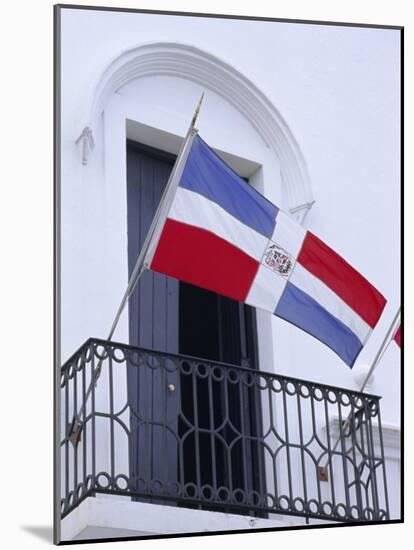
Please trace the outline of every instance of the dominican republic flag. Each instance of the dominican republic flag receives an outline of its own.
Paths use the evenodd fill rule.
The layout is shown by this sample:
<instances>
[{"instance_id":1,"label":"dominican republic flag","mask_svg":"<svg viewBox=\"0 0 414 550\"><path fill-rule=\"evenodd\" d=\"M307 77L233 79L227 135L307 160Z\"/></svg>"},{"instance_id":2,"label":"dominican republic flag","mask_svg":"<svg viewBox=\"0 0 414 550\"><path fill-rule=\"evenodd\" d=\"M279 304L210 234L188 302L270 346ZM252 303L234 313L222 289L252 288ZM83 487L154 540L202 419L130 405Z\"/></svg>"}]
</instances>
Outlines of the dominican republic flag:
<instances>
[{"instance_id":1,"label":"dominican republic flag","mask_svg":"<svg viewBox=\"0 0 414 550\"><path fill-rule=\"evenodd\" d=\"M196 134L193 140L173 198L158 234L150 245L145 266L153 270L270 312L307 332L331 348L348 366L352 366L382 314L386 301L380 292L333 250L312 233L302 227L243 180Z\"/></svg>"},{"instance_id":2,"label":"dominican republic flag","mask_svg":"<svg viewBox=\"0 0 414 550\"><path fill-rule=\"evenodd\" d=\"M401 349L401 325L398 325L398 326L393 337L394 340L398 345Z\"/></svg>"}]
</instances>

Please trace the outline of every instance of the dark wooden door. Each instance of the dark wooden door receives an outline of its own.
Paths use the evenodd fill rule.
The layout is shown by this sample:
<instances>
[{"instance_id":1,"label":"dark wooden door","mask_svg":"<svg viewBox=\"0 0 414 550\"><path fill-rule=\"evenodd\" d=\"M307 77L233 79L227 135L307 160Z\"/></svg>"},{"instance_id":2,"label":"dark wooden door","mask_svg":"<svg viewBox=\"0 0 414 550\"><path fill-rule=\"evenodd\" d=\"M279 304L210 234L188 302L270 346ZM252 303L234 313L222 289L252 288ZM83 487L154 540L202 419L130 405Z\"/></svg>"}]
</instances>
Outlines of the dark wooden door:
<instances>
[{"instance_id":1,"label":"dark wooden door","mask_svg":"<svg viewBox=\"0 0 414 550\"><path fill-rule=\"evenodd\" d=\"M177 411L179 392L168 392L168 385L173 384L178 388L177 374L160 368L151 368L151 364L144 364L139 367L129 366L127 375L128 395L131 408L130 476L144 481L137 482L137 487L144 486L151 480L157 479L164 483L176 480L177 462L177 444L173 434L177 428ZM178 326L179 282L164 275L147 270L143 274L129 302L129 344L162 352L179 353ZM174 157L128 142L127 147L127 206L128 228L128 270L131 274L165 187L174 162ZM166 419L171 429L165 427Z\"/></svg>"},{"instance_id":2,"label":"dark wooden door","mask_svg":"<svg viewBox=\"0 0 414 550\"><path fill-rule=\"evenodd\" d=\"M148 271L142 277L130 301L129 314L130 344L164 352L181 353L205 359L230 363L256 369L257 365L255 315L254 309L206 290ZM180 482L191 483L196 481L194 440L187 437L182 458L184 465L178 463L177 442L156 425L157 416L167 409L167 417L176 422L174 429L180 434L181 428L177 415L180 407L189 419L194 413L192 402L192 389L183 377L177 380L172 372L167 380L155 369L129 369L128 373L128 391L130 401L138 413L139 418L131 417L131 427L134 432L130 451L131 475L144 479L158 479L168 482L177 481L178 471L184 471L185 478ZM172 155L128 141L127 148L128 253L129 269L131 273L166 184L175 159ZM216 470L213 475L210 464L212 450L207 442L200 449L200 459L210 457L205 463L197 465L203 473L200 482L210 484L214 482L248 491L262 491L264 487L262 460L258 448L251 446L240 460L236 457L231 480L226 473L226 451L217 449L215 458ZM219 420L226 400L226 409L233 425L241 427L239 391L235 388L224 395L221 388L217 388L214 416ZM260 433L260 402L251 392L242 401L249 410L243 415L243 424L249 417L249 426L242 426L252 435ZM200 384L198 421L208 423L212 420L203 417L208 409L203 403L209 393ZM178 389L170 394L167 389L168 382ZM144 417L152 420L151 426L139 421Z\"/></svg>"}]
</instances>

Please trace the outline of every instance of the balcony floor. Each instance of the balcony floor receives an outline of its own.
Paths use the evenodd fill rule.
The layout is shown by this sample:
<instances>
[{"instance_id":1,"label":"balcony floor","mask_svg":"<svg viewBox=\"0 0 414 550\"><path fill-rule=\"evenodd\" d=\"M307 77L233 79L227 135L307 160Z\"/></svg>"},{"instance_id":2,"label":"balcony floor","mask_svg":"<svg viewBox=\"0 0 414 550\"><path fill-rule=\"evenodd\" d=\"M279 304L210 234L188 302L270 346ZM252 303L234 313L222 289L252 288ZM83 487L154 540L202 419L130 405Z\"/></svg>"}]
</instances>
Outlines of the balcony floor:
<instances>
[{"instance_id":1,"label":"balcony floor","mask_svg":"<svg viewBox=\"0 0 414 550\"><path fill-rule=\"evenodd\" d=\"M186 533L218 532L223 531L261 529L271 529L301 525L305 523L304 519L294 518L264 519L260 518L200 510L181 508L163 505L133 502L127 497L99 495L88 498L67 516L62 521L62 541L81 540L101 538L113 538L140 537Z\"/></svg>"}]
</instances>

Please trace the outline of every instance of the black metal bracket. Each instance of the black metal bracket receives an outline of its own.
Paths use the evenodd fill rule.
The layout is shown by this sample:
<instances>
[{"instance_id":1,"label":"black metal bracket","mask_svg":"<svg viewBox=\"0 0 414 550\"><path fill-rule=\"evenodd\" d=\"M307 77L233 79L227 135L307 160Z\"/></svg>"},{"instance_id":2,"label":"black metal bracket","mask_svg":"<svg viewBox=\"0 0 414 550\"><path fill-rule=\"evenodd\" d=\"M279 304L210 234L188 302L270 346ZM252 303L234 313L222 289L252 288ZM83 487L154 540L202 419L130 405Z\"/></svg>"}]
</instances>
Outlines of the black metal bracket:
<instances>
[{"instance_id":1,"label":"black metal bracket","mask_svg":"<svg viewBox=\"0 0 414 550\"><path fill-rule=\"evenodd\" d=\"M323 466L319 466L318 469L318 473L319 481L326 482L330 481L329 480L328 470L327 468Z\"/></svg>"},{"instance_id":2,"label":"black metal bracket","mask_svg":"<svg viewBox=\"0 0 414 550\"><path fill-rule=\"evenodd\" d=\"M81 434L83 426L82 422L80 421L74 416L74 417L69 427L68 432L68 438L71 442L74 447L75 448L76 448L80 441Z\"/></svg>"}]
</instances>

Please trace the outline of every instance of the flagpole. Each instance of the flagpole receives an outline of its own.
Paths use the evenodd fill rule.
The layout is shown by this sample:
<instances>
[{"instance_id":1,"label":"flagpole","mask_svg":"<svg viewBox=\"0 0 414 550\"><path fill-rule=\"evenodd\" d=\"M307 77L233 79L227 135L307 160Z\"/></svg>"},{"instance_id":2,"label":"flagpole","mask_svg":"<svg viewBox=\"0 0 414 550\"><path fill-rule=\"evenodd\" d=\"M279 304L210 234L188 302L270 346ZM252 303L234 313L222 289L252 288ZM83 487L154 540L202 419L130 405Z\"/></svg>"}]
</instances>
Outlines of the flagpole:
<instances>
[{"instance_id":1,"label":"flagpole","mask_svg":"<svg viewBox=\"0 0 414 550\"><path fill-rule=\"evenodd\" d=\"M367 384L369 379L373 373L373 372L381 359L391 341L396 328L397 322L399 321L401 309L401 305L397 311L382 343L367 374L365 379L359 391L362 392Z\"/></svg>"},{"instance_id":2,"label":"flagpole","mask_svg":"<svg viewBox=\"0 0 414 550\"><path fill-rule=\"evenodd\" d=\"M359 390L360 393L362 393L374 371L382 358L388 346L392 339L396 329L397 323L400 317L401 305L397 311L379 348L368 372ZM330 459L329 456L325 464L319 468L320 476L323 476L327 481L326 469ZM351 422L352 413L350 412L342 427L342 431L345 431ZM335 452L342 437L339 435L333 448L331 453Z\"/></svg>"},{"instance_id":3,"label":"flagpole","mask_svg":"<svg viewBox=\"0 0 414 550\"><path fill-rule=\"evenodd\" d=\"M148 247L161 218L161 214L169 209L170 204L166 204L169 195L172 200L171 191L176 191L173 187L174 182L178 185L177 176L179 169L183 164L186 159L185 153L188 154L195 125L201 106L204 96L203 92L194 113L188 130L184 140L181 145L179 153L155 214L138 257L132 273L129 280L128 285L116 314L112 325L108 335L107 340L111 340L128 299L134 290L142 274L147 267L144 262L147 253ZM100 363L98 373L98 378L101 368Z\"/></svg>"},{"instance_id":4,"label":"flagpole","mask_svg":"<svg viewBox=\"0 0 414 550\"><path fill-rule=\"evenodd\" d=\"M189 153L193 139L197 132L195 126L204 96L204 91L199 100L195 110L186 135L182 143L175 163L163 193L159 204L128 282L126 289L108 334L107 341L111 341L113 335L115 331L122 313L129 298L132 294L144 270L148 268L147 255L149 246L153 241L153 236L159 236L167 214L177 186L181 177L185 162ZM93 387L97 382L100 376L102 368L102 363L104 359L100 359L93 373L93 377L89 386L86 392L84 401L78 412L74 417L69 434L69 438L76 444L82 428L82 424L80 418Z\"/></svg>"}]
</instances>

